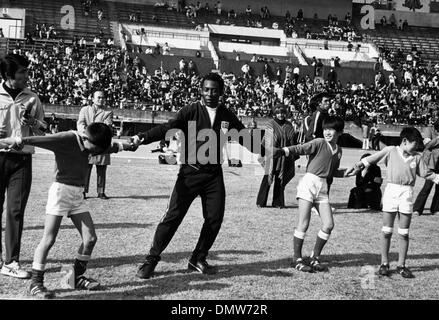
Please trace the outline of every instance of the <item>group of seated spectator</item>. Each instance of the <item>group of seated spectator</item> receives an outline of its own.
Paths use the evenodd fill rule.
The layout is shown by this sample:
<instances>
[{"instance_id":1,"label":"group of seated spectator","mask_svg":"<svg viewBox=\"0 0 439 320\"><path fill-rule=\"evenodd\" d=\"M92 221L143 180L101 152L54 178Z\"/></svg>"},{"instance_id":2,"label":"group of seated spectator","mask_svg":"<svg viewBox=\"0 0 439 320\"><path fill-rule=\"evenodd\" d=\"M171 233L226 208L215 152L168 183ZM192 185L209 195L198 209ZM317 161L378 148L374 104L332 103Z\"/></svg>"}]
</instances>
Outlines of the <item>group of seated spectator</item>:
<instances>
[{"instance_id":1,"label":"group of seated spectator","mask_svg":"<svg viewBox=\"0 0 439 320\"><path fill-rule=\"evenodd\" d=\"M402 73L398 70L386 76L381 71L377 72L373 84L355 83L342 84L337 78L336 65L323 75L323 64L315 58L315 75L300 76L298 66L289 65L283 70L265 62L262 74L255 74L248 64L244 64L239 74L224 72L222 75L225 81L224 104L240 116L250 116L263 117L271 115L272 106L282 101L295 118L301 118L313 110L308 101L317 93L326 90L333 94L331 113L342 116L346 120L355 120L359 118L368 117L382 123L396 123L417 125L426 124L437 116L439 96L439 65L426 67L413 63L403 65ZM139 57L112 46L81 46L81 39L75 38L71 45L60 40L49 48L45 46L38 50L22 50L18 44L13 52L25 54L31 62L29 69L29 85L45 103L80 106L88 103L92 92L101 88L107 93L107 105L112 108L132 108L144 110L165 111L175 112L192 101L199 99L200 77L194 62L181 59L173 70L148 70L142 63Z\"/></svg>"},{"instance_id":2,"label":"group of seated spectator","mask_svg":"<svg viewBox=\"0 0 439 320\"><path fill-rule=\"evenodd\" d=\"M55 39L57 34L55 29L55 25L53 24L49 25L49 27L44 23L41 24L41 25L37 23L35 26L34 35L34 37L36 37L40 39Z\"/></svg>"},{"instance_id":3,"label":"group of seated spectator","mask_svg":"<svg viewBox=\"0 0 439 320\"><path fill-rule=\"evenodd\" d=\"M386 27L388 26L393 28L397 28L399 30L403 31L408 29L409 27L407 19L402 20L402 19L397 20L394 14L395 13L392 13L389 18L389 20L388 21L386 16L384 16L380 19L380 23L382 27Z\"/></svg>"}]
</instances>

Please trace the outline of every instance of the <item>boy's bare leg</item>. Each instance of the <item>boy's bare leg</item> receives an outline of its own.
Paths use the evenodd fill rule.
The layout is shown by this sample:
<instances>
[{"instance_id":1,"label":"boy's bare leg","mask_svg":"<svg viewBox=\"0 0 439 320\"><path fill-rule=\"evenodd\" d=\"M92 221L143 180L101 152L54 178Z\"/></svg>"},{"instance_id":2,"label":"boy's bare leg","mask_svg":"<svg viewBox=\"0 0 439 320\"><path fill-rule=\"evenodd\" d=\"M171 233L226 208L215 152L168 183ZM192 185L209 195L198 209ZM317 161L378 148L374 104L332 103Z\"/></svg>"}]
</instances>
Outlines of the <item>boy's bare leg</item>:
<instances>
[{"instance_id":1,"label":"boy's bare leg","mask_svg":"<svg viewBox=\"0 0 439 320\"><path fill-rule=\"evenodd\" d=\"M53 297L53 293L48 291L44 286L44 280L45 266L48 254L56 239L60 226L63 216L46 215L45 219L44 230L43 236L35 251L34 256L32 267L32 275L30 289L30 294L34 296L45 298L49 298Z\"/></svg>"},{"instance_id":2,"label":"boy's bare leg","mask_svg":"<svg viewBox=\"0 0 439 320\"><path fill-rule=\"evenodd\" d=\"M72 221L76 228L79 232L82 239L82 243L79 248L77 256L74 263L74 267L76 288L81 289L91 290L95 289L99 287L99 283L94 280L85 278L83 275L87 268L87 264L90 259L92 252L97 241L97 238L93 221L89 212L77 214L71 216Z\"/></svg>"}]
</instances>

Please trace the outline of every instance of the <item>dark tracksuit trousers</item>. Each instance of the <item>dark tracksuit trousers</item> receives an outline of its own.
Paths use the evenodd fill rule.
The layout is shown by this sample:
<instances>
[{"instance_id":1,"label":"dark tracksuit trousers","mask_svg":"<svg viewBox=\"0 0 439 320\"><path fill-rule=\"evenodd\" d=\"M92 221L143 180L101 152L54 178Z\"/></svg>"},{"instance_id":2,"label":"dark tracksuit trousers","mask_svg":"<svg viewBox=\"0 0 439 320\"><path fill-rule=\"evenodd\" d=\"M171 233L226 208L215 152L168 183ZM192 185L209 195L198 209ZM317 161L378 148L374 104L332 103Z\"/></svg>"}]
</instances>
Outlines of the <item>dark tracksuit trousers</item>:
<instances>
[{"instance_id":1,"label":"dark tracksuit trousers","mask_svg":"<svg viewBox=\"0 0 439 320\"><path fill-rule=\"evenodd\" d=\"M422 214L424 210L427 200L432 189L434 185L434 182L430 180L425 180L425 182L415 201L413 208L413 211ZM431 213L439 212L439 186L436 184L435 190L430 209ZM439 173L439 161L437 161L434 172Z\"/></svg>"},{"instance_id":2,"label":"dark tracksuit trousers","mask_svg":"<svg viewBox=\"0 0 439 320\"><path fill-rule=\"evenodd\" d=\"M5 247L6 251L5 262L8 264L13 261L19 261L21 243L21 239L23 228L24 213L30 192L32 180L32 154L22 154L2 152L0 154L0 227L3 214L3 207L5 199L5 193L7 193L5 236ZM0 254L2 246L1 241L2 237L0 228Z\"/></svg>"},{"instance_id":3,"label":"dark tracksuit trousers","mask_svg":"<svg viewBox=\"0 0 439 320\"><path fill-rule=\"evenodd\" d=\"M97 190L98 194L105 193L106 177L106 175L107 165L96 165L97 179ZM89 187L91 174L93 166L92 164L89 164L85 182L84 192L87 193L89 192Z\"/></svg>"},{"instance_id":4,"label":"dark tracksuit trousers","mask_svg":"<svg viewBox=\"0 0 439 320\"><path fill-rule=\"evenodd\" d=\"M281 184L281 182L278 176L274 176L273 185L274 183L272 207L276 207L281 206L281 207L285 206L284 195L284 189ZM270 186L268 183L268 175L264 175L262 180L257 198L256 204L263 207L267 205L268 196L270 188Z\"/></svg>"},{"instance_id":5,"label":"dark tracksuit trousers","mask_svg":"<svg viewBox=\"0 0 439 320\"><path fill-rule=\"evenodd\" d=\"M201 260L205 259L219 232L223 219L225 207L225 189L222 169L220 165L195 166L187 165L182 165L179 172L176 183L169 201L167 210L161 221L157 227L149 254L151 256L159 256L168 245L186 214L191 204L197 196L201 197L204 222L199 238L198 242L193 252L191 259L196 260Z\"/></svg>"},{"instance_id":6,"label":"dark tracksuit trousers","mask_svg":"<svg viewBox=\"0 0 439 320\"><path fill-rule=\"evenodd\" d=\"M424 210L425 206L426 203L432 188L433 188L434 184L434 182L429 180L425 180L425 182L415 201L413 209L414 212L419 212L419 214L422 214ZM439 185L436 185L435 190L430 209L430 212L435 213L435 212L439 212Z\"/></svg>"}]
</instances>

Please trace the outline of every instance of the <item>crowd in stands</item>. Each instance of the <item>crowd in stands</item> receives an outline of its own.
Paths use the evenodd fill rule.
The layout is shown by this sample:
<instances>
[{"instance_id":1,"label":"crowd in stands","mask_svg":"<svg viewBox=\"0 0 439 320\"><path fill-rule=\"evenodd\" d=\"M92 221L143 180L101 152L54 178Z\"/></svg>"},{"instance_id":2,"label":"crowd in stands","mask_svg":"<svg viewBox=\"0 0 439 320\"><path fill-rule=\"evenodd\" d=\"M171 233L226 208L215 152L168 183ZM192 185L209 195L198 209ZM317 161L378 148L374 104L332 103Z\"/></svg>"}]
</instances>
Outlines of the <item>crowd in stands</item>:
<instances>
[{"instance_id":1,"label":"crowd in stands","mask_svg":"<svg viewBox=\"0 0 439 320\"><path fill-rule=\"evenodd\" d=\"M352 121L364 118L384 123L425 124L436 117L439 98L439 64L429 70L423 67L412 67L410 76L405 73L399 78L393 73L387 76L378 71L374 84L369 86L359 83L350 83L342 84L337 78L337 68L332 68L328 74L319 74L322 70L316 67L316 73L323 77L300 76L299 68L288 67L284 70L278 68L273 71L266 62L263 74L254 75L248 65L244 65L240 74L222 74L226 84L224 104L238 115L262 117L270 116L272 108L276 103L282 102L286 104L294 118L300 118L312 111L315 106L309 104L311 98L317 93L324 90L331 92L334 96L331 112ZM44 47L40 50L23 52L31 60L29 85L45 103L82 106L88 103L94 90L101 89L107 93L107 103L109 107L175 112L192 101L196 101L199 97L200 77L194 62L181 59L174 70L147 70L136 56L133 60L127 52L111 47L85 47L80 55L78 45L63 45L58 43L50 50Z\"/></svg>"}]
</instances>

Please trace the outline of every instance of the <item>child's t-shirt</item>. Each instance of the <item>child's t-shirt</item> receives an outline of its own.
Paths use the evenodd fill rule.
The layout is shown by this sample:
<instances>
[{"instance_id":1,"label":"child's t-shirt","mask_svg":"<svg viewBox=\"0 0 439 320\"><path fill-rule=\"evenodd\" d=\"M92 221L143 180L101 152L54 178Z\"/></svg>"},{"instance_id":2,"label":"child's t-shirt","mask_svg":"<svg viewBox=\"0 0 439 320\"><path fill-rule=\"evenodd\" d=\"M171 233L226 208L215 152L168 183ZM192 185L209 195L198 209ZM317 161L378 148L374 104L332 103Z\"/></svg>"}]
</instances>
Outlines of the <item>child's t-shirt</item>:
<instances>
[{"instance_id":1,"label":"child's t-shirt","mask_svg":"<svg viewBox=\"0 0 439 320\"><path fill-rule=\"evenodd\" d=\"M321 178L332 178L339 167L342 154L342 149L340 146L336 146L335 151L332 147L324 138L318 138L301 145L296 145L288 147L288 152L300 155L309 155L309 160L307 166L306 172L311 173Z\"/></svg>"},{"instance_id":2,"label":"child's t-shirt","mask_svg":"<svg viewBox=\"0 0 439 320\"><path fill-rule=\"evenodd\" d=\"M384 160L387 167L387 182L400 185L407 185L414 186L416 181L416 174L428 180L433 180L436 176L433 171L435 167L430 164L428 153L420 154L422 153L417 153L408 157L404 157L402 149L398 146L387 146L378 152L361 160L365 166Z\"/></svg>"},{"instance_id":3,"label":"child's t-shirt","mask_svg":"<svg viewBox=\"0 0 439 320\"><path fill-rule=\"evenodd\" d=\"M56 182L79 187L84 186L85 177L87 173L89 153L85 150L82 139L76 131L69 131L46 136L38 136L22 138L24 143L50 150L54 152L55 156L55 175L54 179ZM110 150L110 153L117 152L119 149L116 143Z\"/></svg>"}]
</instances>

